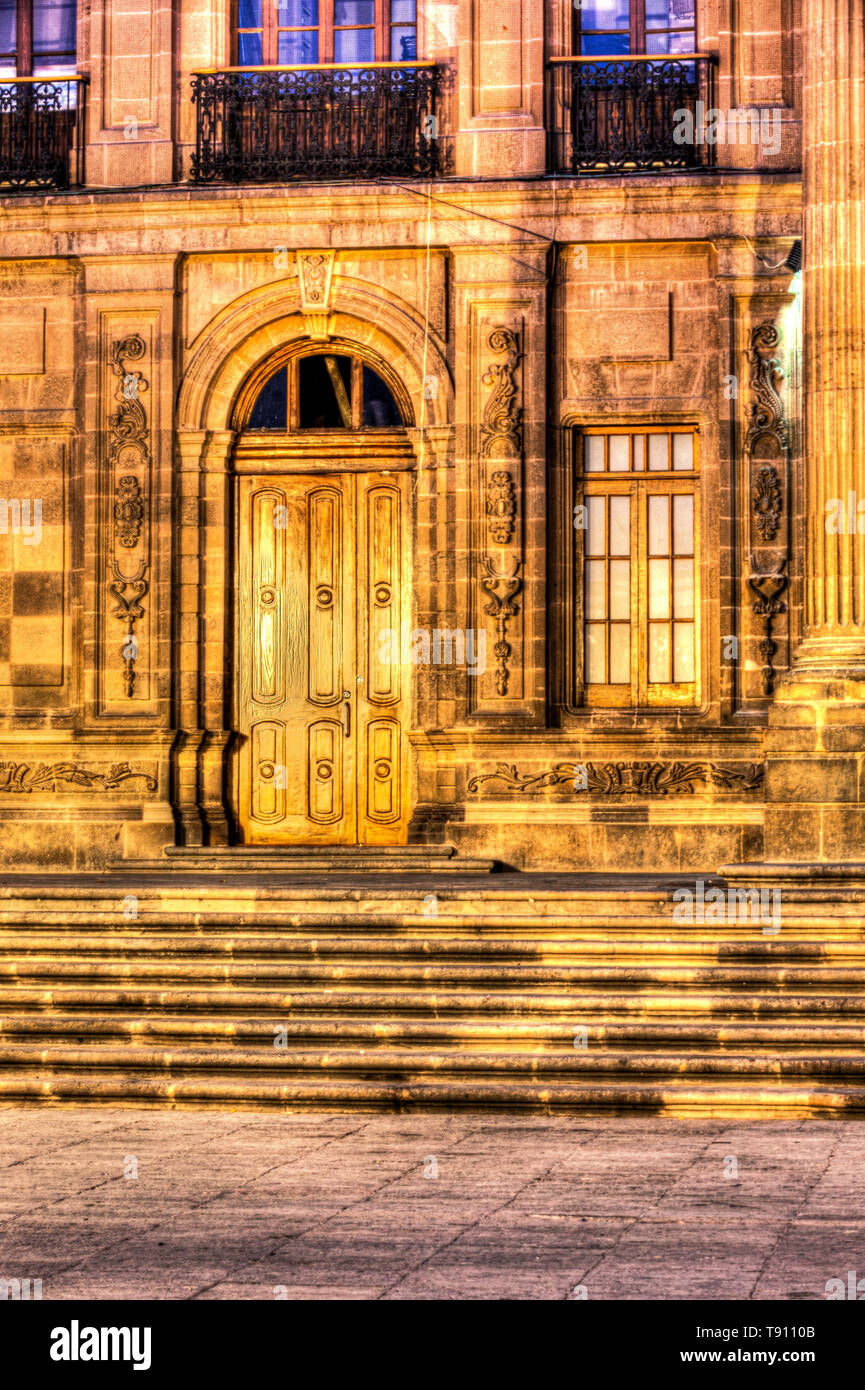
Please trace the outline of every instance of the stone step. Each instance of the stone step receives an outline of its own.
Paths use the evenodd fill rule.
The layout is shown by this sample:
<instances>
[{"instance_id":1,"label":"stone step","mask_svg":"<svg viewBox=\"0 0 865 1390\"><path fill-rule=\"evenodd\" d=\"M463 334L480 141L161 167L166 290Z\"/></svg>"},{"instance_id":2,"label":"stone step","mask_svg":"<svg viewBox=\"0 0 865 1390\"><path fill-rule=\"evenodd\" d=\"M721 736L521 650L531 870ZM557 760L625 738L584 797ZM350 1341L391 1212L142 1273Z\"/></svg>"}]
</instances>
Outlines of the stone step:
<instances>
[{"instance_id":1,"label":"stone step","mask_svg":"<svg viewBox=\"0 0 865 1390\"><path fill-rule=\"evenodd\" d=\"M245 989L223 985L206 990L174 982L170 987L152 988L125 981L122 987L53 984L49 988L7 982L0 984L0 1015L47 1009L218 1013L243 1011L258 1017L285 1018L304 1013L349 1017L384 1014L385 1019L406 1015L518 1016L524 1018L558 1016L578 1025L590 1019L639 1015L733 1020L741 1015L800 1018L823 1022L865 1018L865 993L716 992L667 987L660 992L636 992L628 987L617 991L574 992L459 989L374 989L295 988L287 992L264 988Z\"/></svg>"},{"instance_id":2,"label":"stone step","mask_svg":"<svg viewBox=\"0 0 865 1390\"><path fill-rule=\"evenodd\" d=\"M20 1015L6 1013L0 1019L0 1039L5 1043L72 1038L79 1042L123 1038L128 1044L172 1042L225 1046L256 1044L273 1047L276 1027L287 1041L331 1050L360 1045L371 1047L394 1045L410 1048L450 1045L464 1049L574 1047L575 1024L553 1020L427 1019L399 1017L373 1021L329 1016L279 1020L240 1016L188 1017L183 1015L48 1013ZM683 1047L757 1049L863 1053L865 1024L817 1024L809 1022L760 1024L691 1020L672 1022L654 1019L646 1022L596 1021L585 1025L585 1045L672 1051Z\"/></svg>"},{"instance_id":3,"label":"stone step","mask_svg":"<svg viewBox=\"0 0 865 1390\"><path fill-rule=\"evenodd\" d=\"M730 963L771 960L774 964L812 962L819 968L828 963L865 964L865 937L858 941L816 940L784 934L732 941L700 938L674 933L617 940L600 939L578 931L532 938L487 934L422 936L319 933L292 931L256 933L252 930L237 933L141 931L137 925L87 934L69 928L66 932L0 929L0 958L58 961L97 956L103 960L164 959L181 966L185 960L240 958L263 961L271 957L350 964L363 960L374 963L480 960L502 964L539 961L566 964L593 960L633 966L649 959L659 964L692 960Z\"/></svg>"},{"instance_id":4,"label":"stone step","mask_svg":"<svg viewBox=\"0 0 865 1390\"><path fill-rule=\"evenodd\" d=\"M687 1116L753 1118L856 1118L865 1115L865 1086L787 1081L718 1083L707 1079L656 1081L559 1081L464 1077L451 1080L339 1080L323 1076L290 1082L244 1076L173 1078L140 1076L123 1070L101 1074L11 1068L0 1076L0 1103L97 1104L170 1107L199 1106L329 1110L364 1110L455 1109L529 1111L562 1107L570 1113L626 1114L642 1110L680 1118Z\"/></svg>"},{"instance_id":5,"label":"stone step","mask_svg":"<svg viewBox=\"0 0 865 1390\"><path fill-rule=\"evenodd\" d=\"M237 983L290 987L316 984L340 991L360 984L395 990L405 987L461 987L495 989L531 986L546 990L585 985L602 985L622 990L670 985L698 990L770 987L781 991L861 989L865 998L865 966L821 964L795 965L736 965L719 962L700 966L652 964L640 965L617 962L602 964L505 964L487 961L475 963L394 963L386 960L356 961L347 963L287 961L265 956L255 960L211 959L107 959L100 954L71 960L22 953L13 960L0 958L0 982L51 981L61 986L70 981L113 981L142 985L160 981L177 988L212 981L231 989Z\"/></svg>"},{"instance_id":6,"label":"stone step","mask_svg":"<svg viewBox=\"0 0 865 1390\"><path fill-rule=\"evenodd\" d=\"M257 1047L162 1049L140 1045L133 1048L94 1043L84 1047L1 1042L0 1047L0 1074L18 1068L46 1071L114 1070L127 1073L151 1072L152 1079L183 1076L198 1071L244 1073L275 1081L301 1079L308 1073L334 1073L340 1076L386 1074L386 1080L433 1080L437 1075L467 1073L477 1076L531 1076L539 1080L578 1080L606 1078L675 1079L698 1076L745 1081L787 1077L810 1080L833 1079L861 1085L865 1076L865 1057L853 1054L771 1054L618 1051L599 1048L581 1050L481 1051L408 1049L390 1046L368 1049L344 1049L323 1055L319 1049ZM395 1078L392 1073L410 1073Z\"/></svg>"}]
</instances>

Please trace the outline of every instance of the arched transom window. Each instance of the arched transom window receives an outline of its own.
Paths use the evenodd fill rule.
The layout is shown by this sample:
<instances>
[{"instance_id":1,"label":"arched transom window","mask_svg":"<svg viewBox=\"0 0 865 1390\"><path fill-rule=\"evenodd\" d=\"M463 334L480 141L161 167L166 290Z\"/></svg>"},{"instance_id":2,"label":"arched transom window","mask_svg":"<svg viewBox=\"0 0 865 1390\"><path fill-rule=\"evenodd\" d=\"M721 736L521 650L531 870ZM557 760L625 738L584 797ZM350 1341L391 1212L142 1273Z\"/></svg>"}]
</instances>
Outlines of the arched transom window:
<instances>
[{"instance_id":1,"label":"arched transom window","mask_svg":"<svg viewBox=\"0 0 865 1390\"><path fill-rule=\"evenodd\" d=\"M241 409L242 427L252 431L383 429L399 428L405 423L392 391L377 371L357 357L338 351L294 357L269 375L258 389L248 410Z\"/></svg>"}]
</instances>

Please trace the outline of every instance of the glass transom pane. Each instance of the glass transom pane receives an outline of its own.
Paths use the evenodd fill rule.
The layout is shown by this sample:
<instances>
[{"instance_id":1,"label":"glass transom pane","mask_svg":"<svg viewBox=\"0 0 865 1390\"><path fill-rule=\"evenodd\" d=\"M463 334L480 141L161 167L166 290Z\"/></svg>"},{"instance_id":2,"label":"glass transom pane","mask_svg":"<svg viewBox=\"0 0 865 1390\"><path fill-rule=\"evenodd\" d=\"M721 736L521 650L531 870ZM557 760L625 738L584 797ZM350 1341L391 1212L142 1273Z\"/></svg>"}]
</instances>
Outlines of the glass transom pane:
<instances>
[{"instance_id":1,"label":"glass transom pane","mask_svg":"<svg viewBox=\"0 0 865 1390\"><path fill-rule=\"evenodd\" d=\"M630 20L630 0L584 0L578 8L583 30L599 30L628 29Z\"/></svg>"},{"instance_id":2,"label":"glass transom pane","mask_svg":"<svg viewBox=\"0 0 865 1390\"><path fill-rule=\"evenodd\" d=\"M693 469L694 456L693 447L693 434L673 434L673 469L679 471L689 471Z\"/></svg>"},{"instance_id":3,"label":"glass transom pane","mask_svg":"<svg viewBox=\"0 0 865 1390\"><path fill-rule=\"evenodd\" d=\"M628 435L610 435L609 440L609 472L626 472L630 470L630 452Z\"/></svg>"},{"instance_id":4,"label":"glass transom pane","mask_svg":"<svg viewBox=\"0 0 865 1390\"><path fill-rule=\"evenodd\" d=\"M604 472L604 436L591 435L584 438L584 472Z\"/></svg>"},{"instance_id":5,"label":"glass transom pane","mask_svg":"<svg viewBox=\"0 0 865 1390\"><path fill-rule=\"evenodd\" d=\"M668 434L661 435L655 434L649 436L649 471L667 471L669 467L669 453Z\"/></svg>"}]
</instances>

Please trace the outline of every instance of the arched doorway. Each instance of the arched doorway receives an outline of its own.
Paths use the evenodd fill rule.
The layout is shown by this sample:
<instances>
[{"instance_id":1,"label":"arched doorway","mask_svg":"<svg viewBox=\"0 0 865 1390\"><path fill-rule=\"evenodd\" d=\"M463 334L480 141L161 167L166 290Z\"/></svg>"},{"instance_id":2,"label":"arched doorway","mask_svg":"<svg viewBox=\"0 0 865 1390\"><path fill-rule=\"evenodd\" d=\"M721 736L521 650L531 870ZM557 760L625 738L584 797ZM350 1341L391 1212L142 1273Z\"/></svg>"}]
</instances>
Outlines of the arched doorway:
<instances>
[{"instance_id":1,"label":"arched doorway","mask_svg":"<svg viewBox=\"0 0 865 1390\"><path fill-rule=\"evenodd\" d=\"M415 457L405 428L413 423L408 393L384 363L337 339L326 344L292 343L259 366L244 385L235 407L235 703L233 724L239 735L232 763L232 788L239 838L246 843L345 845L404 843L410 803L406 735L410 725L410 681L402 650L410 623L409 480Z\"/></svg>"}]
</instances>

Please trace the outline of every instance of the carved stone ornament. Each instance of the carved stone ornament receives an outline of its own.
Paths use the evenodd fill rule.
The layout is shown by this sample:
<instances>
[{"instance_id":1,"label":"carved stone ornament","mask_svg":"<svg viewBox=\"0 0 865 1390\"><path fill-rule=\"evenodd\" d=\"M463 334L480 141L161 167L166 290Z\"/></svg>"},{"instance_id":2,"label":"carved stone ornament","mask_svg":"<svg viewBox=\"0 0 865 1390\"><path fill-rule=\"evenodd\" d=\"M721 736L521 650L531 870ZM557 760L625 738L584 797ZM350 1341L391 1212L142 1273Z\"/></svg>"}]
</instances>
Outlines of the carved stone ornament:
<instances>
[{"instance_id":1,"label":"carved stone ornament","mask_svg":"<svg viewBox=\"0 0 865 1390\"><path fill-rule=\"evenodd\" d=\"M146 562L141 561L135 574L128 577L123 575L116 565L112 564L113 578L109 585L110 592L118 601L112 612L124 623L125 638L121 651L124 661L124 688L127 698L133 694L135 678L135 664L137 656L137 641L134 634L136 622L143 618L144 612L141 602L148 592L149 584L145 578Z\"/></svg>"},{"instance_id":2,"label":"carved stone ornament","mask_svg":"<svg viewBox=\"0 0 865 1390\"><path fill-rule=\"evenodd\" d=\"M53 764L0 762L0 793L57 792L59 784L89 790L105 791L118 789L122 784L131 779L144 779L146 790L155 792L157 785L156 779L149 774L132 769L128 763L112 764L107 771L93 770L71 762Z\"/></svg>"},{"instance_id":3,"label":"carved stone ornament","mask_svg":"<svg viewBox=\"0 0 865 1390\"><path fill-rule=\"evenodd\" d=\"M146 343L140 335L134 334L113 342L111 353L112 371L117 381L114 397L118 407L109 420L109 444L108 459L110 475L115 478L113 517L115 548L134 549L140 543L145 513L144 498L139 476L148 476L149 462L147 417L140 399L148 384L142 373L128 370L128 363L139 361L146 355ZM149 585L146 579L147 559L139 559L134 574L126 575L120 568L116 552L110 559L109 591L118 601L112 612L124 623L125 639L120 652L124 661L124 690L127 697L134 695L136 645L134 634L135 623L145 615L140 600L147 594Z\"/></svg>"},{"instance_id":4,"label":"carved stone ornament","mask_svg":"<svg viewBox=\"0 0 865 1390\"><path fill-rule=\"evenodd\" d=\"M307 252L297 252L297 260L301 309L304 314L326 314L329 308L331 284L335 257L335 251Z\"/></svg>"},{"instance_id":5,"label":"carved stone ornament","mask_svg":"<svg viewBox=\"0 0 865 1390\"><path fill-rule=\"evenodd\" d=\"M771 542L777 535L780 525L782 506L782 496L779 476L776 469L768 465L760 468L755 477L752 492L752 504L756 529L764 542Z\"/></svg>"},{"instance_id":6,"label":"carved stone ornament","mask_svg":"<svg viewBox=\"0 0 865 1390\"><path fill-rule=\"evenodd\" d=\"M119 478L115 489L114 514L115 532L120 545L129 548L135 547L140 538L144 512L144 505L142 491L137 478L133 475L124 475Z\"/></svg>"},{"instance_id":7,"label":"carved stone ornament","mask_svg":"<svg viewBox=\"0 0 865 1390\"><path fill-rule=\"evenodd\" d=\"M480 432L481 456L486 457L498 453L517 456L522 450L522 410L517 404L516 369L521 357L518 334L509 328L502 326L494 329L487 338L487 346L496 354L505 354L505 361L490 364L482 377L483 383L493 388L484 410Z\"/></svg>"},{"instance_id":8,"label":"carved stone ornament","mask_svg":"<svg viewBox=\"0 0 865 1390\"><path fill-rule=\"evenodd\" d=\"M780 567L773 572L761 572L757 570L755 557L751 555L752 572L748 579L749 586L757 597L752 606L754 613L765 621L765 634L759 645L760 654L763 660L762 679L764 694L769 695L773 694L776 677L774 662L777 646L771 633L774 618L786 611L786 603L781 597L790 582L786 573L786 559L782 560Z\"/></svg>"},{"instance_id":9,"label":"carved stone ornament","mask_svg":"<svg viewBox=\"0 0 865 1390\"><path fill-rule=\"evenodd\" d=\"M484 606L484 612L496 621L497 637L493 650L498 664L496 672L496 688L499 696L506 696L510 677L508 663L512 650L507 638L508 621L519 613L519 608L513 601L521 586L522 580L517 576L521 563L518 557L511 558L510 572L498 572L491 557L487 556L481 560L481 586L490 597L490 602Z\"/></svg>"},{"instance_id":10,"label":"carved stone ornament","mask_svg":"<svg viewBox=\"0 0 865 1390\"><path fill-rule=\"evenodd\" d=\"M780 337L776 325L766 322L752 329L747 359L751 367L750 388L754 399L748 409L748 427L745 442L746 451L751 455L755 444L760 438L768 436L776 441L780 450L785 452L789 445L789 432L782 405L775 383L784 379L784 372L777 357L772 354L779 345Z\"/></svg>"},{"instance_id":11,"label":"carved stone ornament","mask_svg":"<svg viewBox=\"0 0 865 1390\"><path fill-rule=\"evenodd\" d=\"M498 545L505 545L510 541L515 529L516 502L513 478L510 472L503 470L497 470L492 473L487 486L486 495L486 512L489 519L490 531L493 542Z\"/></svg>"},{"instance_id":12,"label":"carved stone ornament","mask_svg":"<svg viewBox=\"0 0 865 1390\"><path fill-rule=\"evenodd\" d=\"M706 762L674 762L622 761L603 764L589 763L558 763L551 770L534 774L520 774L515 765L500 763L493 772L472 777L468 784L468 792L478 792L483 784L493 781L503 782L503 790L522 793L559 785L568 785L576 793L585 792L609 795L685 795L721 791L736 793L758 791L763 783L764 765L752 763L730 766Z\"/></svg>"}]
</instances>

